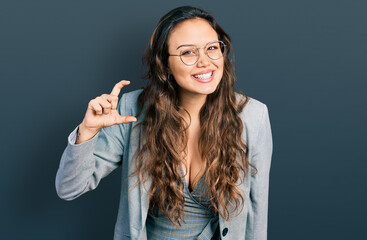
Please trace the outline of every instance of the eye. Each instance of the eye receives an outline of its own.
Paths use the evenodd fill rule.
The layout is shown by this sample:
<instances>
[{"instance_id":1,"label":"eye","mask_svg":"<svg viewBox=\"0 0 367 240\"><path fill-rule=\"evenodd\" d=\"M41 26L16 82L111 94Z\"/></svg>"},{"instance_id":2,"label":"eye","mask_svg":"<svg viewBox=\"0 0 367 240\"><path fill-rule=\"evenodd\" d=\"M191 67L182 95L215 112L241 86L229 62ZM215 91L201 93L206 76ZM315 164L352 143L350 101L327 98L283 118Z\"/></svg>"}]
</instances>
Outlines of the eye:
<instances>
[{"instance_id":1,"label":"eye","mask_svg":"<svg viewBox=\"0 0 367 240\"><path fill-rule=\"evenodd\" d=\"M196 54L195 50L191 49L187 50L183 50L181 54L182 55L195 55Z\"/></svg>"},{"instance_id":2,"label":"eye","mask_svg":"<svg viewBox=\"0 0 367 240\"><path fill-rule=\"evenodd\" d=\"M219 49L219 46L213 45L211 46L210 46L206 49L209 51L211 51Z\"/></svg>"},{"instance_id":3,"label":"eye","mask_svg":"<svg viewBox=\"0 0 367 240\"><path fill-rule=\"evenodd\" d=\"M192 51L184 51L180 54L183 55L193 54L192 53Z\"/></svg>"}]
</instances>

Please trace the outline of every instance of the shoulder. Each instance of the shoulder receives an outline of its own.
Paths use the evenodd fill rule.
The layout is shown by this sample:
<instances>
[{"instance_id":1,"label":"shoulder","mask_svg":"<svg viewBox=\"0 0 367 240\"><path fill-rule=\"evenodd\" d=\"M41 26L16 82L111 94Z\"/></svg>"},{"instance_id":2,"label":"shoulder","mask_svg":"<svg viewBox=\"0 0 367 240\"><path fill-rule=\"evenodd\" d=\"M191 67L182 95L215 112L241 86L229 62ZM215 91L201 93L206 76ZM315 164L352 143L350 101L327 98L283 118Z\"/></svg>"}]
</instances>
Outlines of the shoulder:
<instances>
[{"instance_id":1,"label":"shoulder","mask_svg":"<svg viewBox=\"0 0 367 240\"><path fill-rule=\"evenodd\" d=\"M119 101L119 106L120 114L131 115L136 115L139 110L138 99L139 96L143 89L137 89L139 90L134 90L129 92L123 93L120 100Z\"/></svg>"},{"instance_id":2,"label":"shoulder","mask_svg":"<svg viewBox=\"0 0 367 240\"><path fill-rule=\"evenodd\" d=\"M246 100L246 96L248 98L247 102L243 109L239 114L244 126L243 136L245 140L249 145L250 148L252 148L259 133L262 125L269 121L268 109L266 104L254 98L238 93L236 93L236 98L238 103Z\"/></svg>"},{"instance_id":3,"label":"shoulder","mask_svg":"<svg viewBox=\"0 0 367 240\"><path fill-rule=\"evenodd\" d=\"M268 111L267 106L266 104L252 97L246 96L240 93L236 92L236 95L237 103L239 103L242 101L246 101L246 97L248 99L246 104L240 114L240 117L244 120L246 119L247 121L256 122L260 122L264 114Z\"/></svg>"},{"instance_id":4,"label":"shoulder","mask_svg":"<svg viewBox=\"0 0 367 240\"><path fill-rule=\"evenodd\" d=\"M138 97L143 90L144 89L140 89L132 91L131 91L123 94L123 96L126 100L125 101L130 104L133 104L137 102Z\"/></svg>"}]
</instances>

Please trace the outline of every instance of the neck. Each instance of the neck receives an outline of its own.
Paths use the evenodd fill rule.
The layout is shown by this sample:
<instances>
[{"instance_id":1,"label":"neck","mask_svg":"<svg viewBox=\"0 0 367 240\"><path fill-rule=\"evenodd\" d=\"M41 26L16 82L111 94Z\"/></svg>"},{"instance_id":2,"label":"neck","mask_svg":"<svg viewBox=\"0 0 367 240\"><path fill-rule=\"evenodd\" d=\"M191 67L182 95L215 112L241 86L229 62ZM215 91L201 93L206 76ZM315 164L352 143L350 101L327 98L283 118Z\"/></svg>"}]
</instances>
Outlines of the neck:
<instances>
[{"instance_id":1,"label":"neck","mask_svg":"<svg viewBox=\"0 0 367 240\"><path fill-rule=\"evenodd\" d=\"M186 92L181 92L180 95L180 103L181 107L182 107L188 111L192 119L193 118L199 118L199 116L200 110L205 103L207 95L203 94L194 94Z\"/></svg>"}]
</instances>

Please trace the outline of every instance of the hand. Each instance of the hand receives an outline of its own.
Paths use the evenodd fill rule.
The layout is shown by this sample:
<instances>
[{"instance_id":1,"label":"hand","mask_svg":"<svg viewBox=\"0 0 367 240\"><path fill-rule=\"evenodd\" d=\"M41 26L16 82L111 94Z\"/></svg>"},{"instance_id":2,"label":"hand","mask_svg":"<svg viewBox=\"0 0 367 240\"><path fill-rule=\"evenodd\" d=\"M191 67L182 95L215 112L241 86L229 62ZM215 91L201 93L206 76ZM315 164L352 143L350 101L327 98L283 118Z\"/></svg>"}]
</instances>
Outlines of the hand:
<instances>
[{"instance_id":1,"label":"hand","mask_svg":"<svg viewBox=\"0 0 367 240\"><path fill-rule=\"evenodd\" d=\"M104 94L95 98L89 102L87 110L83 122L79 126L78 135L76 143L80 143L88 140L98 133L102 128L107 127L118 124L124 124L137 121L136 117L130 116L120 116L116 109L118 102L118 96L120 92L123 87L130 84L130 81L122 80L113 87L111 94Z\"/></svg>"}]
</instances>

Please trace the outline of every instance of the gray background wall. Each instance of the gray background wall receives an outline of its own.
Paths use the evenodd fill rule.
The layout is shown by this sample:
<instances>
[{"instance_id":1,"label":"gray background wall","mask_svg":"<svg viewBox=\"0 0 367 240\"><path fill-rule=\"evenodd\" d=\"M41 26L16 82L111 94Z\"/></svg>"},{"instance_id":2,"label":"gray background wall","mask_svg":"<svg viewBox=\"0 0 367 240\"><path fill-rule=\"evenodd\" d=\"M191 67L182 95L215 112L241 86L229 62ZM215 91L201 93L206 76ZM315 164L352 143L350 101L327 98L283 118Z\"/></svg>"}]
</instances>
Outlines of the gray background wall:
<instances>
[{"instance_id":1,"label":"gray background wall","mask_svg":"<svg viewBox=\"0 0 367 240\"><path fill-rule=\"evenodd\" d=\"M97 189L69 202L59 199L55 192L54 181L60 158L67 142L67 136L82 120L89 100L110 90L117 81L128 78L133 83L124 92L140 88L144 83L140 78L144 72L141 62L141 56L155 25L161 16L169 10L180 5L189 4L202 7L214 14L221 25L233 38L238 78L237 88L268 105L273 132L274 143L269 210L269 239L361 239L367 235L366 220L366 124L366 73L367 33L366 0L315 0L185 1L100 1L92 0L36 1L3 0L0 4L0 75L1 84L0 105L1 118L0 217L0 239L112 239L119 199L120 168L103 180Z\"/></svg>"}]
</instances>

